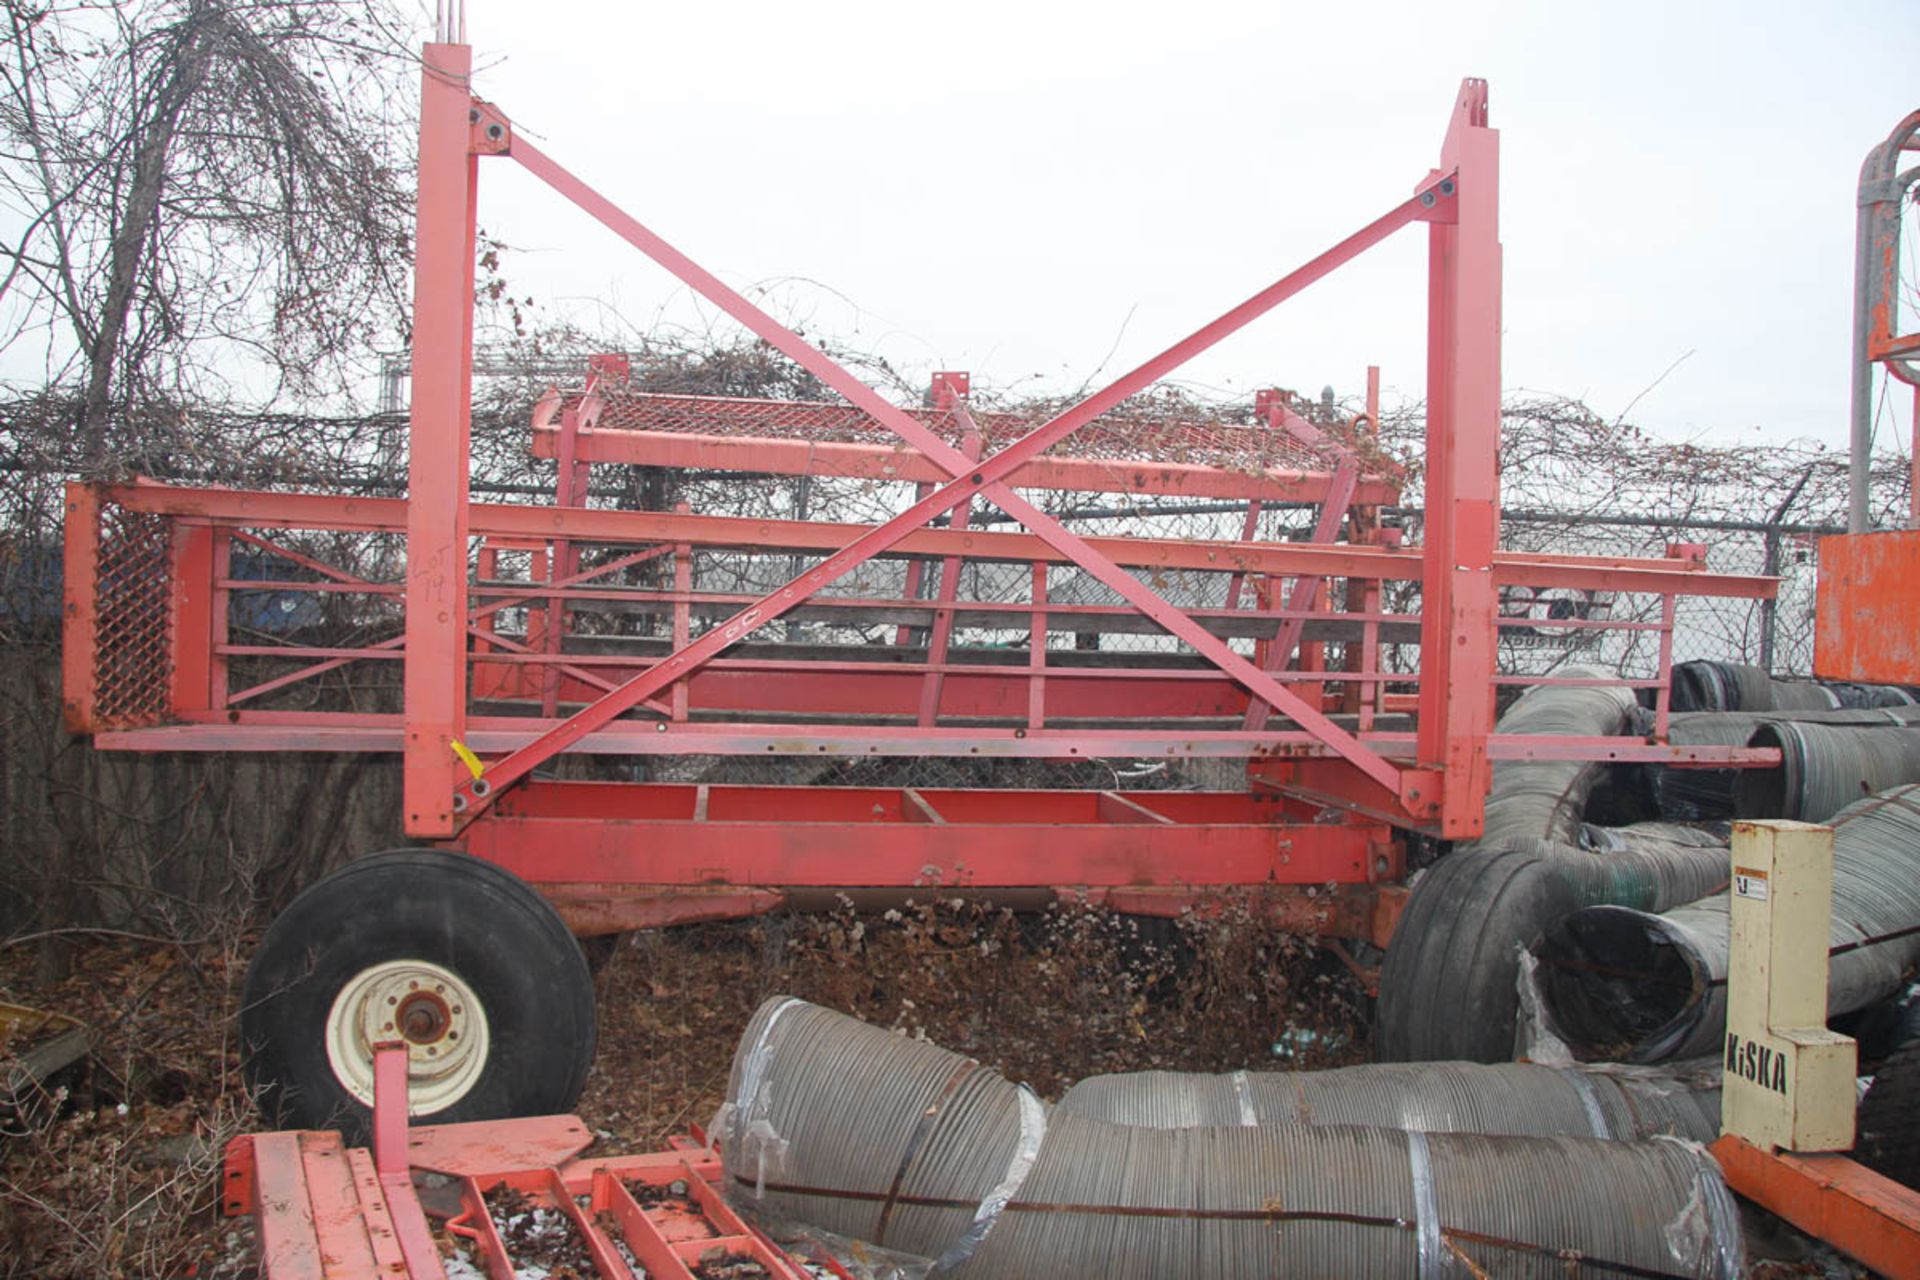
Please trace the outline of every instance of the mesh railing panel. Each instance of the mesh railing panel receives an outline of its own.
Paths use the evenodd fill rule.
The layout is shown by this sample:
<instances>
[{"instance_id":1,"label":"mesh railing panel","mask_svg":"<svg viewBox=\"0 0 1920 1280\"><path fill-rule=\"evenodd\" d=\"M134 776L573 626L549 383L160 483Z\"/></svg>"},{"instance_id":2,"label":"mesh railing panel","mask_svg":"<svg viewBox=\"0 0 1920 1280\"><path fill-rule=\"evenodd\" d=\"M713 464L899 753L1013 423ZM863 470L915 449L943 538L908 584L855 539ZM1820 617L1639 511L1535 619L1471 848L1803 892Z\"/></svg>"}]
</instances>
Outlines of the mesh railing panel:
<instances>
[{"instance_id":1,"label":"mesh railing panel","mask_svg":"<svg viewBox=\"0 0 1920 1280\"><path fill-rule=\"evenodd\" d=\"M102 510L95 587L95 721L102 727L126 727L157 723L167 715L171 680L169 542L171 523L166 517L130 511L111 505Z\"/></svg>"},{"instance_id":2,"label":"mesh railing panel","mask_svg":"<svg viewBox=\"0 0 1920 1280\"><path fill-rule=\"evenodd\" d=\"M1150 461L1190 464L1246 473L1295 470L1322 471L1333 465L1330 451L1283 430L1260 425L1194 421L1187 406L1179 412L1147 401L1133 402L1086 425L1046 450L1046 456L1112 461ZM772 401L652 394L615 389L605 393L605 407L597 425L603 429L909 447L894 432L854 406L841 403ZM976 411L972 415L988 455L1012 444L1047 420L1043 415ZM906 414L954 446L959 447L963 428L958 415L944 409L905 409Z\"/></svg>"}]
</instances>

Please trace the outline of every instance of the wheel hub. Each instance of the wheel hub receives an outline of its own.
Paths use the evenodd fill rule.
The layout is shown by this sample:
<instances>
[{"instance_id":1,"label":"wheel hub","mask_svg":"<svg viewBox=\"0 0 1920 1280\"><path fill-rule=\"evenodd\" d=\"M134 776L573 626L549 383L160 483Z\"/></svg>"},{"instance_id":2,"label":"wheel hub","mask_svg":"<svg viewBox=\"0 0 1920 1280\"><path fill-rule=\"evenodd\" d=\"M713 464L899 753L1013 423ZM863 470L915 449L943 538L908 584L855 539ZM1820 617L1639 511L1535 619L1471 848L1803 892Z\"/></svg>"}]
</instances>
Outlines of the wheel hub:
<instances>
[{"instance_id":1,"label":"wheel hub","mask_svg":"<svg viewBox=\"0 0 1920 1280\"><path fill-rule=\"evenodd\" d=\"M325 1036L329 1062L339 1083L364 1105L373 1105L373 1048L380 1043L398 1043L407 1049L409 1114L429 1115L454 1105L474 1087L485 1065L489 1046L487 1015L469 986L451 969L431 961L406 959L385 962L363 969L343 984L329 1011Z\"/></svg>"}]
</instances>

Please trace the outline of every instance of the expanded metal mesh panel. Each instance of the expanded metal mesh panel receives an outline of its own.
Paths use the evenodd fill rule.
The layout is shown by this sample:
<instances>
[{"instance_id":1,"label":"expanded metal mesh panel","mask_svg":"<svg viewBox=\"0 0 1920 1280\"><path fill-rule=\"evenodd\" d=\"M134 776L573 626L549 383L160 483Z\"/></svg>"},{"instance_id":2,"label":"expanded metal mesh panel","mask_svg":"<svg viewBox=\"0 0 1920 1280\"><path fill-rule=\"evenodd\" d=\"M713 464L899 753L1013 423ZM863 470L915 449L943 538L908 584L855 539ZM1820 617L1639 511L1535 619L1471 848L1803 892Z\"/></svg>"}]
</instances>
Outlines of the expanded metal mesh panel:
<instances>
[{"instance_id":1,"label":"expanded metal mesh panel","mask_svg":"<svg viewBox=\"0 0 1920 1280\"><path fill-rule=\"evenodd\" d=\"M106 506L102 512L96 576L95 720L102 727L126 727L158 723L167 714L171 671L169 545L171 522L165 517Z\"/></svg>"},{"instance_id":2,"label":"expanded metal mesh panel","mask_svg":"<svg viewBox=\"0 0 1920 1280\"><path fill-rule=\"evenodd\" d=\"M1166 407L1136 401L1087 424L1046 450L1047 456L1114 461L1147 461L1196 465L1252 474L1271 471L1323 471L1333 465L1328 449L1268 426L1194 421L1190 406ZM861 410L845 403L772 401L669 395L616 390L609 392L598 426L607 429L730 437L908 446L893 432ZM987 455L1008 446L1044 423L1043 415L973 412ZM946 410L908 409L902 411L957 448L964 432L959 416Z\"/></svg>"}]
</instances>

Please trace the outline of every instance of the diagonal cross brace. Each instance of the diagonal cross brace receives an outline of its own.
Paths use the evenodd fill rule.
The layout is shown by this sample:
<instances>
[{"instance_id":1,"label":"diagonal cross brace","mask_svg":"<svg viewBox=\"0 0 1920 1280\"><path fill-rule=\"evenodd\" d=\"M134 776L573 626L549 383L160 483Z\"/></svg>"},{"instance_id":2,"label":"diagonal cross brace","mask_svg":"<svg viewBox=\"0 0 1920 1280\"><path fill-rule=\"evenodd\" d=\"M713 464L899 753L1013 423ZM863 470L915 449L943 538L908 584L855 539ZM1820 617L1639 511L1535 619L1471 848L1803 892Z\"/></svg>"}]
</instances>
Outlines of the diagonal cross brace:
<instances>
[{"instance_id":1,"label":"diagonal cross brace","mask_svg":"<svg viewBox=\"0 0 1920 1280\"><path fill-rule=\"evenodd\" d=\"M1266 670L1276 672L1284 670L1298 645L1305 626L1304 612L1313 608L1327 575L1303 575L1297 578L1285 602L1290 615L1280 623L1270 647ZM1349 454L1336 467L1312 534L1313 543L1330 544L1336 541L1357 485L1359 461ZM1273 707L1257 698L1249 704L1242 726L1245 731L1262 731Z\"/></svg>"},{"instance_id":2,"label":"diagonal cross brace","mask_svg":"<svg viewBox=\"0 0 1920 1280\"><path fill-rule=\"evenodd\" d=\"M1296 722L1393 794L1399 791L1400 771L1078 537L1000 483L1019 466L1409 222L1432 219L1440 202L1453 199L1437 176L1409 200L1183 340L1041 426L985 462L973 463L966 457L529 144L515 138L510 153L528 169L883 424L956 478L655 666L490 767L483 778L462 787L461 802L477 802L603 726L675 679L682 679L710 659L968 497L984 495L1256 695L1288 713Z\"/></svg>"}]
</instances>

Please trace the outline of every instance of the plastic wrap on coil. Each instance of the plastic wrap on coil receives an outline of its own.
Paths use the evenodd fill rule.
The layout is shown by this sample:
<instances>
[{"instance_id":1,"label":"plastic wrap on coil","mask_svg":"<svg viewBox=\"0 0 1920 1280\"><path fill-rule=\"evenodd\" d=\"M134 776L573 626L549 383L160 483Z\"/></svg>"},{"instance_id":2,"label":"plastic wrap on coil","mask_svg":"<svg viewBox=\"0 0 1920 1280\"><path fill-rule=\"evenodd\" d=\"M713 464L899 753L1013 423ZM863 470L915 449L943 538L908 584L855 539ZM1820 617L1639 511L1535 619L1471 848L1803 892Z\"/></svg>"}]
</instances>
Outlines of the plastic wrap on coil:
<instances>
[{"instance_id":1,"label":"plastic wrap on coil","mask_svg":"<svg viewBox=\"0 0 1920 1280\"><path fill-rule=\"evenodd\" d=\"M1558 1275L1575 1254L1602 1270L1713 1277L1738 1275L1742 1251L1732 1203L1713 1163L1697 1146L1669 1141L1618 1142L1566 1137L1499 1137L1338 1125L1220 1126L1162 1130L1115 1124L1045 1105L970 1059L784 998L764 1005L746 1031L729 1084L730 1125L760 1114L784 1144L781 1174L760 1180L755 1161L726 1148L726 1190L745 1208L942 1262L935 1274L969 1277L1046 1276L1050 1280L1089 1278L1405 1275Z\"/></svg>"},{"instance_id":2,"label":"plastic wrap on coil","mask_svg":"<svg viewBox=\"0 0 1920 1280\"><path fill-rule=\"evenodd\" d=\"M1466 1062L1364 1065L1311 1072L1178 1073L1153 1071L1088 1077L1067 1090L1056 1109L1119 1123L1161 1128L1231 1125L1347 1124L1445 1132L1546 1136L1551 1135L1630 1140L1669 1134L1707 1143L1718 1137L1720 1074L1712 1061L1668 1070L1609 1066L1556 1067L1531 1063L1486 1064Z\"/></svg>"}]
</instances>

